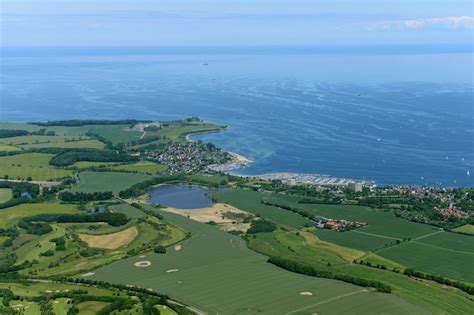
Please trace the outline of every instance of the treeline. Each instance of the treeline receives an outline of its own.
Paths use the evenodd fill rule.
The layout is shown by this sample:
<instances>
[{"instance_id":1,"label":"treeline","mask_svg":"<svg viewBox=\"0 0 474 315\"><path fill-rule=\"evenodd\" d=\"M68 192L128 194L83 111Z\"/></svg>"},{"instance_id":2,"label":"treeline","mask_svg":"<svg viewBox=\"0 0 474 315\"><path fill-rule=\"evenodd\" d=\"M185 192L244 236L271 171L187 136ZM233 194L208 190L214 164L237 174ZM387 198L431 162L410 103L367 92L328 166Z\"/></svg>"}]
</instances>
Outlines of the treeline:
<instances>
[{"instance_id":1,"label":"treeline","mask_svg":"<svg viewBox=\"0 0 474 315\"><path fill-rule=\"evenodd\" d=\"M110 191L106 191L104 192L95 192L91 193L77 192L73 193L69 192L64 192L59 195L59 199L60 199L67 202L83 202L98 201L111 199L113 197L113 193Z\"/></svg>"},{"instance_id":2,"label":"treeline","mask_svg":"<svg viewBox=\"0 0 474 315\"><path fill-rule=\"evenodd\" d=\"M186 176L182 174L175 175L165 176L158 177L132 185L131 187L125 190L119 192L119 196L122 198L132 198L137 197L143 194L146 189L152 186L168 182L175 181L182 181L186 179Z\"/></svg>"},{"instance_id":3,"label":"treeline","mask_svg":"<svg viewBox=\"0 0 474 315\"><path fill-rule=\"evenodd\" d=\"M89 125L116 125L121 124L130 125L134 125L138 123L149 123L153 121L147 120L141 120L129 119L127 120L61 120L42 122L29 122L28 124L36 125L41 126L56 126L75 127Z\"/></svg>"},{"instance_id":4,"label":"treeline","mask_svg":"<svg viewBox=\"0 0 474 315\"><path fill-rule=\"evenodd\" d=\"M262 200L261 203L268 206L272 206L298 214L310 220L315 220L315 216L312 214L306 211L300 209L285 205L276 203L274 203L264 200Z\"/></svg>"},{"instance_id":5,"label":"treeline","mask_svg":"<svg viewBox=\"0 0 474 315\"><path fill-rule=\"evenodd\" d=\"M473 296L474 292L474 286L471 286L465 283L449 279L438 275L421 272L411 268L407 268L406 270L405 268L404 274L410 277L414 277L429 280L434 281L441 284L453 287L455 287Z\"/></svg>"},{"instance_id":6,"label":"treeline","mask_svg":"<svg viewBox=\"0 0 474 315\"><path fill-rule=\"evenodd\" d=\"M7 138L11 137L24 136L29 134L29 132L25 130L12 130L0 129L0 138Z\"/></svg>"},{"instance_id":7,"label":"treeline","mask_svg":"<svg viewBox=\"0 0 474 315\"><path fill-rule=\"evenodd\" d=\"M380 292L387 293L391 293L392 290L390 286L383 283L379 281L369 280L361 278L346 275L342 274L337 274L330 271L322 270L315 269L314 267L302 264L294 261L281 258L277 257L271 257L266 261L287 270L301 274L315 277L332 279L341 281L363 287L368 287L373 288Z\"/></svg>"},{"instance_id":8,"label":"treeline","mask_svg":"<svg viewBox=\"0 0 474 315\"><path fill-rule=\"evenodd\" d=\"M62 167L67 166L79 161L98 162L138 162L138 157L133 157L123 152L118 152L114 150L87 149L74 149L72 150L65 150L56 155L50 160L49 164L56 166Z\"/></svg>"}]
</instances>

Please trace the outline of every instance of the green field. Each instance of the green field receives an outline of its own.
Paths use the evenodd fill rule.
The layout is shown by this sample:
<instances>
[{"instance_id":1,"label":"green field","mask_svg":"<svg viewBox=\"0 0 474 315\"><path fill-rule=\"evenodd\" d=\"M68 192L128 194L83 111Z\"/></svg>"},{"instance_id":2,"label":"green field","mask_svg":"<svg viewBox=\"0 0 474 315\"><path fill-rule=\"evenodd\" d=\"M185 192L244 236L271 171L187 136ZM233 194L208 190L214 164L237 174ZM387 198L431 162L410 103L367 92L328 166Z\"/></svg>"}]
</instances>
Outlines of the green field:
<instances>
[{"instance_id":1,"label":"green field","mask_svg":"<svg viewBox=\"0 0 474 315\"><path fill-rule=\"evenodd\" d=\"M266 263L266 257L248 249L242 239L223 232L212 226L195 222L183 217L167 213L163 213L167 220L180 226L195 235L182 243L182 248L179 252L169 248L166 254L150 254L143 258L135 257L123 260L96 270L92 279L96 279L138 285L148 288L153 288L183 302L210 313L235 314L254 314L258 313L275 314L284 314L290 312L297 312L304 314L319 313L319 308L331 304L336 311L344 304L345 298L349 294L357 294L364 302L361 311L368 313L424 313L422 309L406 302L394 295L386 295L367 291L359 292L363 288L336 281L309 277L289 272ZM151 261L152 265L147 268L137 268L132 264L141 260ZM299 294L306 291L313 292L314 296L303 296ZM166 272L176 268L178 272Z\"/></svg>"},{"instance_id":2,"label":"green field","mask_svg":"<svg viewBox=\"0 0 474 315\"><path fill-rule=\"evenodd\" d=\"M9 200L13 197L12 190L8 188L0 188L0 203L3 203Z\"/></svg>"},{"instance_id":3,"label":"green field","mask_svg":"<svg viewBox=\"0 0 474 315\"><path fill-rule=\"evenodd\" d=\"M153 162L147 161L143 161L135 163L131 164L126 164L109 167L114 170L119 170L132 172L148 174L153 175L159 174L167 169L167 166L163 164L158 164Z\"/></svg>"},{"instance_id":4,"label":"green field","mask_svg":"<svg viewBox=\"0 0 474 315\"><path fill-rule=\"evenodd\" d=\"M100 149L104 147L104 143L97 140L86 137L78 137L52 136L30 135L26 136L22 136L6 138L0 139L0 143L14 146L19 147L26 150L30 149L39 148L93 148Z\"/></svg>"},{"instance_id":5,"label":"green field","mask_svg":"<svg viewBox=\"0 0 474 315\"><path fill-rule=\"evenodd\" d=\"M70 170L59 169L50 165L49 162L53 155L49 154L33 153L26 153L10 156L0 157L0 177L7 175L13 179L25 179L30 176L34 180L40 181L54 179L73 175Z\"/></svg>"},{"instance_id":6,"label":"green field","mask_svg":"<svg viewBox=\"0 0 474 315\"><path fill-rule=\"evenodd\" d=\"M79 183L71 189L71 192L84 192L89 193L94 192L111 191L116 194L125 189L126 189L135 184L152 178L150 175L130 173L112 172L98 172L86 171L79 174Z\"/></svg>"},{"instance_id":7,"label":"green field","mask_svg":"<svg viewBox=\"0 0 474 315\"><path fill-rule=\"evenodd\" d=\"M31 216L39 214L43 214L74 213L78 212L77 205L67 204L61 204L57 202L49 202L47 203L43 203L23 204L16 206L0 210L0 228L13 225L17 220L23 217L27 216Z\"/></svg>"},{"instance_id":8,"label":"green field","mask_svg":"<svg viewBox=\"0 0 474 315\"><path fill-rule=\"evenodd\" d=\"M442 275L448 277L469 282L474 283L474 274L471 269L474 264L474 241L472 236L462 235L454 233L444 232L440 232L435 234L381 250L377 252L380 255L386 257L409 267L424 271Z\"/></svg>"},{"instance_id":9,"label":"green field","mask_svg":"<svg viewBox=\"0 0 474 315\"><path fill-rule=\"evenodd\" d=\"M463 233L472 234L474 235L474 225L470 224L465 224L467 225L464 225L455 229L454 230L454 231Z\"/></svg>"}]
</instances>

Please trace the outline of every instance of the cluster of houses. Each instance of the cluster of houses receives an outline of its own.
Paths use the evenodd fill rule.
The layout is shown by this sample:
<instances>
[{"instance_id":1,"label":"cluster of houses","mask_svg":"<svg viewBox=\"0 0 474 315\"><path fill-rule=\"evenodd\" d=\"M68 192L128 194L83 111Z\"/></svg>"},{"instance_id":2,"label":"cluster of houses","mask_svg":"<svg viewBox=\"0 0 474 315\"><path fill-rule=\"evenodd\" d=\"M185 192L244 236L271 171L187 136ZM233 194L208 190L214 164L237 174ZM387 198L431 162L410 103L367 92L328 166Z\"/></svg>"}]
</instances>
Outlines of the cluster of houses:
<instances>
[{"instance_id":1,"label":"cluster of houses","mask_svg":"<svg viewBox=\"0 0 474 315\"><path fill-rule=\"evenodd\" d=\"M445 208L435 208L435 210L436 210L446 217L455 217L459 219L467 218L469 215L467 212L463 211L460 209L453 206L453 204L450 204L449 207Z\"/></svg>"},{"instance_id":2,"label":"cluster of houses","mask_svg":"<svg viewBox=\"0 0 474 315\"><path fill-rule=\"evenodd\" d=\"M357 221L355 222L347 220L339 220L327 218L319 217L315 222L315 227L323 229L328 229L337 231L341 231L350 230L365 226L368 224L366 223Z\"/></svg>"},{"instance_id":3,"label":"cluster of houses","mask_svg":"<svg viewBox=\"0 0 474 315\"><path fill-rule=\"evenodd\" d=\"M168 170L171 174L180 173L185 173L187 174L203 170L209 165L214 164L223 164L229 161L230 157L226 152L218 149L212 145L197 142L181 143L177 142L168 145L165 150L152 156L151 157L162 163L168 165Z\"/></svg>"}]
</instances>

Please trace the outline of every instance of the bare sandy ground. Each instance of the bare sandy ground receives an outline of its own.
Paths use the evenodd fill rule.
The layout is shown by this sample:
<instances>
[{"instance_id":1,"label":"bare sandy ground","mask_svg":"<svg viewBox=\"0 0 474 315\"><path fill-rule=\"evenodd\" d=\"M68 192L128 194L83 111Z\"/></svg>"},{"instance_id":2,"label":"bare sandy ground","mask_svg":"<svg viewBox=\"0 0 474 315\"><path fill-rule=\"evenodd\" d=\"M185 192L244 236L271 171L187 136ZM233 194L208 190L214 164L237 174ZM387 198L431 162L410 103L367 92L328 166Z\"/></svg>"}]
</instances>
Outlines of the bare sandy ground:
<instances>
[{"instance_id":1,"label":"bare sandy ground","mask_svg":"<svg viewBox=\"0 0 474 315\"><path fill-rule=\"evenodd\" d=\"M215 203L212 207L195 209L178 209L169 207L161 209L161 210L174 213L180 215L188 217L193 220L204 223L208 222L213 221L219 224L226 231L238 230L242 231L246 231L250 226L249 224L245 224L241 223L233 224L233 220L224 217L222 213L229 212L246 214L250 214L246 212L230 205L219 203Z\"/></svg>"},{"instance_id":2,"label":"bare sandy ground","mask_svg":"<svg viewBox=\"0 0 474 315\"><path fill-rule=\"evenodd\" d=\"M125 230L115 233L103 235L99 235L79 234L78 235L82 241L86 242L88 246L96 248L111 249L116 249L122 246L129 244L138 234L137 228L133 226Z\"/></svg>"}]
</instances>

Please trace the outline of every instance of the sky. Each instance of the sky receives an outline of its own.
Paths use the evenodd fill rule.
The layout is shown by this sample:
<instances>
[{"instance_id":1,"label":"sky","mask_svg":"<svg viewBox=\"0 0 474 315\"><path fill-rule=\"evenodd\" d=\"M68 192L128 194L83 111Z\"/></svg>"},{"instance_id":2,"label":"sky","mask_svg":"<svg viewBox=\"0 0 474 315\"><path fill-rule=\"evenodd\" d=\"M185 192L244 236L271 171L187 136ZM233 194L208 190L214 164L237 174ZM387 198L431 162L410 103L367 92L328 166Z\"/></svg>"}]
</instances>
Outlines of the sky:
<instances>
[{"instance_id":1,"label":"sky","mask_svg":"<svg viewBox=\"0 0 474 315\"><path fill-rule=\"evenodd\" d=\"M249 46L272 45L290 46L301 45L371 45L390 44L469 45L473 43L474 22L473 1L449 0L430 1L420 0L353 0L339 1L301 0L297 1L265 0L175 0L171 1L123 0L89 0L43 1L0 0L0 43L1 47L84 46Z\"/></svg>"}]
</instances>

